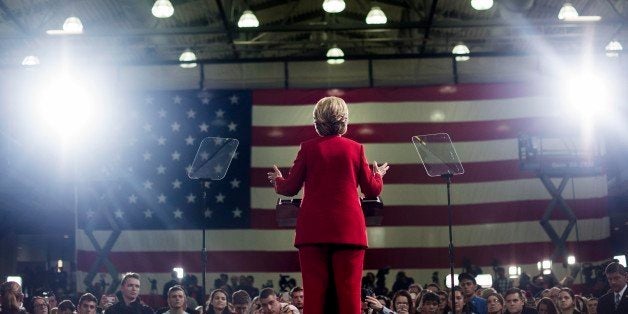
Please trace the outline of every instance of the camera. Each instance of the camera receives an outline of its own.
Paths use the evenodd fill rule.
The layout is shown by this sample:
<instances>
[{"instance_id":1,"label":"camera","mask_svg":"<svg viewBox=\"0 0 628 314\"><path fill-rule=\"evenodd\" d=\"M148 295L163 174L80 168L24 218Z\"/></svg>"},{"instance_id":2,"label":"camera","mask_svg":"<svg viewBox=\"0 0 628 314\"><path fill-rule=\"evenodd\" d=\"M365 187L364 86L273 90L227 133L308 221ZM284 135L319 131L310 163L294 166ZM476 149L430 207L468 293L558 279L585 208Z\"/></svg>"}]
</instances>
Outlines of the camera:
<instances>
[{"instance_id":1,"label":"camera","mask_svg":"<svg viewBox=\"0 0 628 314\"><path fill-rule=\"evenodd\" d=\"M364 302L366 300L366 296L373 296L374 294L374 292L370 289L368 289L362 288L361 293L361 300Z\"/></svg>"}]
</instances>

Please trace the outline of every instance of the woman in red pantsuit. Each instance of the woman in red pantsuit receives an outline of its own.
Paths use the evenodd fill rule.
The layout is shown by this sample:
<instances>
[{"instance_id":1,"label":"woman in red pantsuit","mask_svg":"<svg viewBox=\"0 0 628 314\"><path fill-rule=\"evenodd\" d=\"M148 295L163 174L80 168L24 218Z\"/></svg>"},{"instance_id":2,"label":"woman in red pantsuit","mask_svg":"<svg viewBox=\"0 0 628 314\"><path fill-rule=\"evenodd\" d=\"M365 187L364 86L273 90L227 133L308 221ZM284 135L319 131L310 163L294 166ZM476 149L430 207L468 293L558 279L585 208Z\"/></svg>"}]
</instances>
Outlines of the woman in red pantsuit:
<instances>
[{"instance_id":1,"label":"woman in red pantsuit","mask_svg":"<svg viewBox=\"0 0 628 314\"><path fill-rule=\"evenodd\" d=\"M383 186L382 178L388 169L387 163L379 166L374 162L373 170L370 169L362 145L341 136L346 133L348 120L348 108L343 99L336 97L325 97L316 104L313 113L316 131L320 137L303 142L288 176L284 177L276 166L268 176L277 193L287 196L295 196L304 185L304 194L297 220L295 244L299 251L299 257L305 294L304 313L311 314L325 314L326 292L331 288L335 287L338 308L333 313L352 314L361 313L361 281L365 249L368 248L365 221L361 208L357 188L367 197L375 197L379 195Z\"/></svg>"}]
</instances>

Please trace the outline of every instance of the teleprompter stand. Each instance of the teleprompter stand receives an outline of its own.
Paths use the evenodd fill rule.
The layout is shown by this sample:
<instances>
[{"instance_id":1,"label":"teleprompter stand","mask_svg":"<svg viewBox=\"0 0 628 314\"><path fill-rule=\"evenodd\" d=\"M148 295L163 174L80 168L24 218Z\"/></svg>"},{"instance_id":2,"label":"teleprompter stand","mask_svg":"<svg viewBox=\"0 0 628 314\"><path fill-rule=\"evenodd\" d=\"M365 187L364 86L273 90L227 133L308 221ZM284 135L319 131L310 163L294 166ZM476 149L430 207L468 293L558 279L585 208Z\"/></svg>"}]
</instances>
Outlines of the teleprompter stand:
<instances>
[{"instance_id":1,"label":"teleprompter stand","mask_svg":"<svg viewBox=\"0 0 628 314\"><path fill-rule=\"evenodd\" d=\"M441 177L446 181L447 193L448 223L449 239L449 258L451 287L454 288L454 252L452 226L452 214L450 190L451 181L453 176L463 174L464 170L452 143L449 135L445 133L436 133L438 134L418 135L412 137L412 141L428 176L433 177ZM452 308L455 304L455 300L454 293L451 294Z\"/></svg>"},{"instance_id":2,"label":"teleprompter stand","mask_svg":"<svg viewBox=\"0 0 628 314\"><path fill-rule=\"evenodd\" d=\"M207 137L202 140L193 162L191 170L188 173L189 178L197 180L201 183L203 190L203 210L207 210L207 190L209 186L209 181L217 181L221 180L225 177L239 143L237 139L214 137ZM202 231L202 247L201 254L202 276L202 299L205 303L206 285L206 273L207 261L206 238L206 231L205 224L203 224Z\"/></svg>"}]
</instances>

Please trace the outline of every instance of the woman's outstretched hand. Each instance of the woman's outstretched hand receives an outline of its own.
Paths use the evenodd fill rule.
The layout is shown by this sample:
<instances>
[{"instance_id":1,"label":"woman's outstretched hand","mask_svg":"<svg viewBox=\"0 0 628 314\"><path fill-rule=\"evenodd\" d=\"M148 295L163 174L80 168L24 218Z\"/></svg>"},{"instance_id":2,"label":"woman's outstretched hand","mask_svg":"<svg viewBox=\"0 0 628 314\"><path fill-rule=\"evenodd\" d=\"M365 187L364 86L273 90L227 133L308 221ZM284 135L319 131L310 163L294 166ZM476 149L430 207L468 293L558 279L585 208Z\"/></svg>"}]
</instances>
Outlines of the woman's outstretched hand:
<instances>
[{"instance_id":1,"label":"woman's outstretched hand","mask_svg":"<svg viewBox=\"0 0 628 314\"><path fill-rule=\"evenodd\" d=\"M376 173L380 174L381 177L383 177L386 173L389 168L388 163L385 163L380 166L379 167L376 161L374 161L373 168L373 172Z\"/></svg>"},{"instance_id":2,"label":"woman's outstretched hand","mask_svg":"<svg viewBox=\"0 0 628 314\"><path fill-rule=\"evenodd\" d=\"M274 185L275 183L276 178L281 177L282 177L282 173L281 172L277 167L276 165L273 165L273 172L269 172L267 173L268 177L270 183Z\"/></svg>"}]
</instances>

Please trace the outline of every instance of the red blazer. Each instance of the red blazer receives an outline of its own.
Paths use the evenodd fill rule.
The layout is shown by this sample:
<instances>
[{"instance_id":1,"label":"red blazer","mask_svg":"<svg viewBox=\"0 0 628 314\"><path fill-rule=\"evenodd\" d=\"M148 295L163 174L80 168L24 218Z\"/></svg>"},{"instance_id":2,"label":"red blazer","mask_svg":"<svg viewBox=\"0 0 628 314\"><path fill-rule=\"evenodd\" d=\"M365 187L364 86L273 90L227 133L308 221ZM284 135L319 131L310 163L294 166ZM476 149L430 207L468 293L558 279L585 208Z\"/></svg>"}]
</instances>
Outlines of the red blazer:
<instances>
[{"instance_id":1,"label":"red blazer","mask_svg":"<svg viewBox=\"0 0 628 314\"><path fill-rule=\"evenodd\" d=\"M302 143L293 166L287 176L277 179L275 183L275 189L277 193L287 196L295 196L304 185L304 194L297 220L295 246L307 244L346 244L367 247L367 241L365 221L361 208L357 188L359 184L363 194L368 197L375 197L380 194L383 186L382 177L371 170L365 155L363 146L355 141L339 136L327 136L313 139Z\"/></svg>"}]
</instances>

